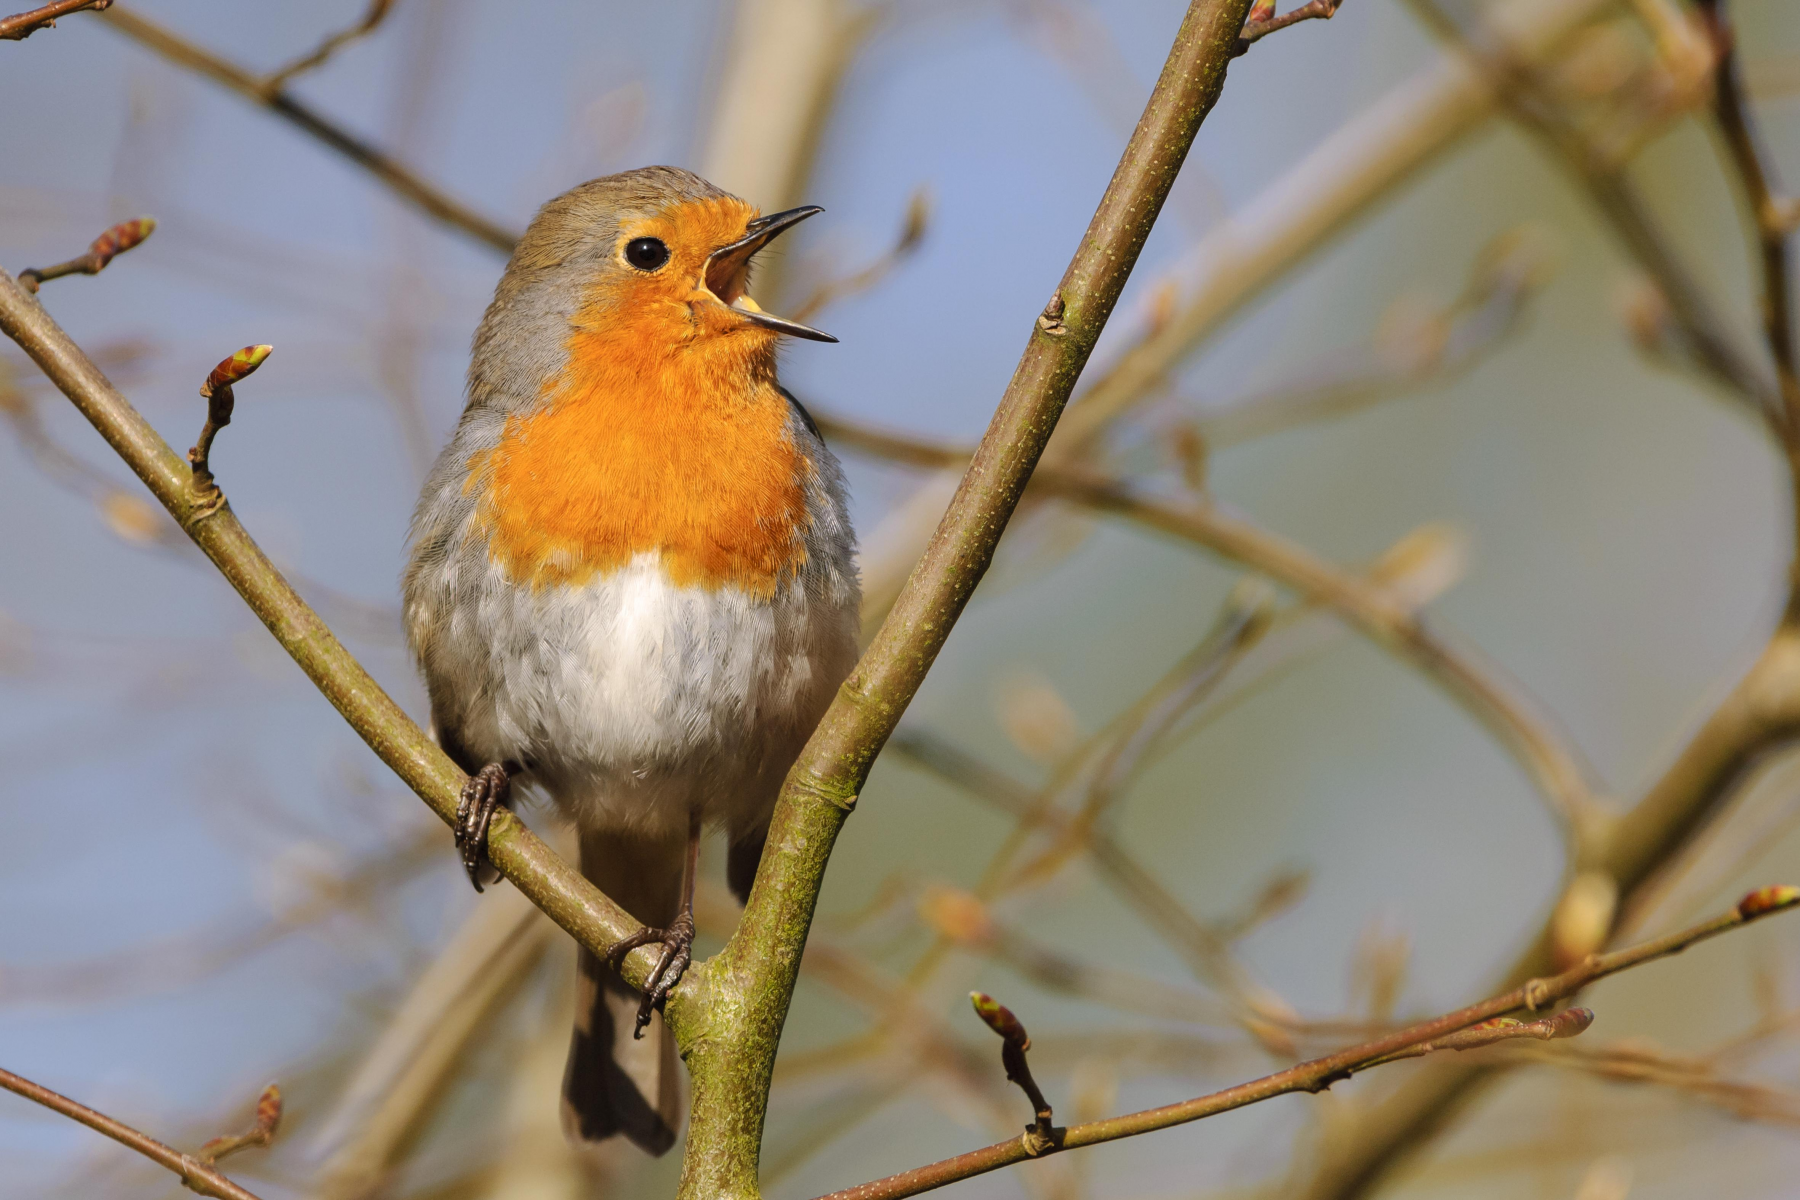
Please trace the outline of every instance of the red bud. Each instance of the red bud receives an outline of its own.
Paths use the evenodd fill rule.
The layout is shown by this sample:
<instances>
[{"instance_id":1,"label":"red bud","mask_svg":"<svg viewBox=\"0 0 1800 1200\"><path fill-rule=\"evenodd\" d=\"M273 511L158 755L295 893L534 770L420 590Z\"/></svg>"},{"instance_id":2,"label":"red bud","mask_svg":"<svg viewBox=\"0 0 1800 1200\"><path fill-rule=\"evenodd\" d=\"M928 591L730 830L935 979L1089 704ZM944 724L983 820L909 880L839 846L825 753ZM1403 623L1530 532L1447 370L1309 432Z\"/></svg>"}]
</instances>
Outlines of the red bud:
<instances>
[{"instance_id":1,"label":"red bud","mask_svg":"<svg viewBox=\"0 0 1800 1200\"><path fill-rule=\"evenodd\" d=\"M1023 1025L1009 1009L984 992L974 991L969 994L975 1011L990 1028L1008 1042L1015 1044L1021 1049L1029 1049L1030 1043L1029 1037Z\"/></svg>"},{"instance_id":2,"label":"red bud","mask_svg":"<svg viewBox=\"0 0 1800 1200\"><path fill-rule=\"evenodd\" d=\"M90 252L97 260L95 270L102 268L115 256L133 248L148 238L157 226L153 217L140 217L114 226L107 230L90 245Z\"/></svg>"},{"instance_id":3,"label":"red bud","mask_svg":"<svg viewBox=\"0 0 1800 1200\"><path fill-rule=\"evenodd\" d=\"M253 373L263 362L272 350L272 346L265 344L245 347L219 363L208 376L204 390L209 394L217 389L235 384Z\"/></svg>"},{"instance_id":4,"label":"red bud","mask_svg":"<svg viewBox=\"0 0 1800 1200\"><path fill-rule=\"evenodd\" d=\"M1743 897L1737 905L1737 911L1740 918L1747 921L1790 907L1800 902L1800 888L1792 885L1771 885L1756 890Z\"/></svg>"}]
</instances>

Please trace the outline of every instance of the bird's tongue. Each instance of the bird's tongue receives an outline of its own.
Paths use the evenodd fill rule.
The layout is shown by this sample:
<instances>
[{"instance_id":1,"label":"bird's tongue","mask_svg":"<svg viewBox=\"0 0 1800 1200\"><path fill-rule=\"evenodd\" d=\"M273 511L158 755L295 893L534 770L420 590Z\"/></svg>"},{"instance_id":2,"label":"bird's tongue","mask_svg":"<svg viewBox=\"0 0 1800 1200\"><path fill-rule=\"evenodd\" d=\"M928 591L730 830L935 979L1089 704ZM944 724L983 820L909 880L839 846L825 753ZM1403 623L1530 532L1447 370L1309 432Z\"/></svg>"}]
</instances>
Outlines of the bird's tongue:
<instances>
[{"instance_id":1,"label":"bird's tongue","mask_svg":"<svg viewBox=\"0 0 1800 1200\"><path fill-rule=\"evenodd\" d=\"M811 340L835 343L838 339L829 334L804 324L764 312L748 294L740 294L730 302L730 307L748 317L752 323L779 333Z\"/></svg>"}]
</instances>

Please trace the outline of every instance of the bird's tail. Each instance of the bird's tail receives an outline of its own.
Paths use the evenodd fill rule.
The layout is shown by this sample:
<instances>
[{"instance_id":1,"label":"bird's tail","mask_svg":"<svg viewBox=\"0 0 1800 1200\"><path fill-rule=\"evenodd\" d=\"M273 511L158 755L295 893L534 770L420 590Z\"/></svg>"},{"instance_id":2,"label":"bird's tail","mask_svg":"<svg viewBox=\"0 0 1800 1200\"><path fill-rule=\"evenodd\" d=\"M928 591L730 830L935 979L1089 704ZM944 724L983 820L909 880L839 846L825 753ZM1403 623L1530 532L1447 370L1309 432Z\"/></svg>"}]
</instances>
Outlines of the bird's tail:
<instances>
[{"instance_id":1,"label":"bird's tail","mask_svg":"<svg viewBox=\"0 0 1800 1200\"><path fill-rule=\"evenodd\" d=\"M673 1146L682 1113L676 1047L660 1013L654 1014L641 1039L632 1037L641 995L586 949L580 951L575 1029L564 1080L563 1122L566 1135L575 1143L598 1143L621 1134L650 1154L661 1155ZM604 833L584 833L581 840L580 861L582 874L644 924L666 928L678 914L684 846L681 838L666 842Z\"/></svg>"}]
</instances>

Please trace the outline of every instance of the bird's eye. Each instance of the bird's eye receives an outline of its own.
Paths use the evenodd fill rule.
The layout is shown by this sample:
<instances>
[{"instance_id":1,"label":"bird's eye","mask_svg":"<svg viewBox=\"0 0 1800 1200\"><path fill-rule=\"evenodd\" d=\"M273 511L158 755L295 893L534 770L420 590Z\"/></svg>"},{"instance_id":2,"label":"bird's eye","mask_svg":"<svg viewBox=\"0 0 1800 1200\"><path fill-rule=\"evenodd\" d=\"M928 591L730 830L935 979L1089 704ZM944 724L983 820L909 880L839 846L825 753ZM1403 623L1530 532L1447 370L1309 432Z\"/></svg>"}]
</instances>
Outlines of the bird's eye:
<instances>
[{"instance_id":1,"label":"bird's eye","mask_svg":"<svg viewBox=\"0 0 1800 1200\"><path fill-rule=\"evenodd\" d=\"M670 257L668 246L661 240L650 236L632 240L627 245L624 252L626 260L635 268L645 271L655 271L667 263Z\"/></svg>"}]
</instances>

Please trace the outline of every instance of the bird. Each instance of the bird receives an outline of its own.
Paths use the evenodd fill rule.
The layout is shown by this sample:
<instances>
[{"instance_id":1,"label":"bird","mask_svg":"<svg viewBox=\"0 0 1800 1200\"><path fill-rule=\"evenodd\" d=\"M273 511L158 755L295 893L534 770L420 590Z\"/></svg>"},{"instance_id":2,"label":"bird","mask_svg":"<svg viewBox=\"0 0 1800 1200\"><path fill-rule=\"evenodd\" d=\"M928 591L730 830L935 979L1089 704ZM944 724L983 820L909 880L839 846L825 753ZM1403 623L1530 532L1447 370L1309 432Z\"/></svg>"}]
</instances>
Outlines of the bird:
<instances>
[{"instance_id":1,"label":"bird","mask_svg":"<svg viewBox=\"0 0 1800 1200\"><path fill-rule=\"evenodd\" d=\"M405 632L429 700L433 736L468 776L454 829L463 864L477 891L498 876L485 858L488 821L522 787L576 830L581 873L647 927L603 956L580 950L576 1025L563 1085L562 1122L572 1142L594 1145L620 1135L655 1155L674 1144L682 1114L674 1044L659 1009L691 960L694 883L703 828L724 829L729 886L743 900L756 873L779 785L856 659L860 589L844 474L808 412L778 381L777 349L788 339L836 342L828 333L765 312L747 293L753 257L777 236L822 210L812 205L768 215L683 168L655 165L588 181L545 203L517 244L473 339L464 412L424 482L410 529L402 586ZM664 947L649 987L639 994L615 970L624 951L655 942Z\"/></svg>"}]
</instances>

